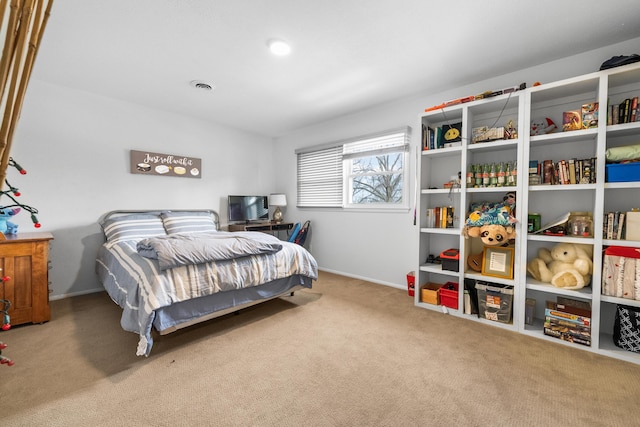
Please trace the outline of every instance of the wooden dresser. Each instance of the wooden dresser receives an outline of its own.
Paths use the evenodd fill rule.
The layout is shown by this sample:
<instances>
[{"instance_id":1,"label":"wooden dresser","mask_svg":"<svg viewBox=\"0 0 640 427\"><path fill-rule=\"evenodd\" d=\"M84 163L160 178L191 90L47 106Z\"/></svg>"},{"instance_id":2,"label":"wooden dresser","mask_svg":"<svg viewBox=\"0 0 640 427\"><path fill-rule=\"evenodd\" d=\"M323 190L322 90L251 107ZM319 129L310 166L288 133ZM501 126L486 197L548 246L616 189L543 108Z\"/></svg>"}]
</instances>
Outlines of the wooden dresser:
<instances>
[{"instance_id":1,"label":"wooden dresser","mask_svg":"<svg viewBox=\"0 0 640 427\"><path fill-rule=\"evenodd\" d=\"M27 323L42 323L50 320L50 314L48 284L49 242L53 239L53 234L45 232L34 232L32 233L19 233L15 235L6 235L6 240L0 241L0 298L11 301L11 307L8 312L12 326Z\"/></svg>"}]
</instances>

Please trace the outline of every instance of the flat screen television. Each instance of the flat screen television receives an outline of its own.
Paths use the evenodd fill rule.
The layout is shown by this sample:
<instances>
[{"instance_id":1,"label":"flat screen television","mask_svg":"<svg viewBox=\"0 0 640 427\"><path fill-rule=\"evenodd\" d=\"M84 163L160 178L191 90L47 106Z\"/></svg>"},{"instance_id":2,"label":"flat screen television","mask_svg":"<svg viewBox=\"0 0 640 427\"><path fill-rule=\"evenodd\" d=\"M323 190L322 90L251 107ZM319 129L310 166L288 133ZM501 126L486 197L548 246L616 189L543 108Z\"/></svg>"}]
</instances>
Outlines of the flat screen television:
<instances>
[{"instance_id":1,"label":"flat screen television","mask_svg":"<svg viewBox=\"0 0 640 427\"><path fill-rule=\"evenodd\" d=\"M228 212L229 222L245 222L245 223L261 221L267 221L269 218L269 213L268 196L233 195L228 195Z\"/></svg>"}]
</instances>

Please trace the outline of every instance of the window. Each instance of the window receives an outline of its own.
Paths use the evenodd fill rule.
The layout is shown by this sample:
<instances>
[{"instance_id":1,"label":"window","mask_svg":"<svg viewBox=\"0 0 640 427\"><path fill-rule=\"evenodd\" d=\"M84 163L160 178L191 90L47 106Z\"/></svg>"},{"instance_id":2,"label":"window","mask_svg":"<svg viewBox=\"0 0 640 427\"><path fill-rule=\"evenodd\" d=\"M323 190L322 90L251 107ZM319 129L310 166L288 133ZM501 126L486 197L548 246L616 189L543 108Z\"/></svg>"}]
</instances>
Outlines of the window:
<instances>
[{"instance_id":1,"label":"window","mask_svg":"<svg viewBox=\"0 0 640 427\"><path fill-rule=\"evenodd\" d=\"M298 197L297 206L306 207L383 208L407 208L409 204L407 173L410 131L409 127L320 147L297 150L298 160Z\"/></svg>"},{"instance_id":2,"label":"window","mask_svg":"<svg viewBox=\"0 0 640 427\"><path fill-rule=\"evenodd\" d=\"M308 152L298 153L297 177L297 207L342 207L343 166L342 168L342 145Z\"/></svg>"}]
</instances>

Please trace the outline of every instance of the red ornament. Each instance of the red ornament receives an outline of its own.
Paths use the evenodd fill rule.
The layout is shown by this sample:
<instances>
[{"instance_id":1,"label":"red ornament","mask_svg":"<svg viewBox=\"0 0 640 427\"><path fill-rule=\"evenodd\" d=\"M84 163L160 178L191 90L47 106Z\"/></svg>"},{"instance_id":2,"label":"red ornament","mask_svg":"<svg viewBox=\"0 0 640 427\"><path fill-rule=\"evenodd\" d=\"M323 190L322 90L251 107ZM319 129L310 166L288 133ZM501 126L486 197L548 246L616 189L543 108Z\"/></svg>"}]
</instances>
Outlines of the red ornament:
<instances>
[{"instance_id":1,"label":"red ornament","mask_svg":"<svg viewBox=\"0 0 640 427\"><path fill-rule=\"evenodd\" d=\"M20 169L20 174L24 175L27 174L27 171L23 169L21 171Z\"/></svg>"},{"instance_id":2,"label":"red ornament","mask_svg":"<svg viewBox=\"0 0 640 427\"><path fill-rule=\"evenodd\" d=\"M18 197L22 194L21 193L17 191L13 193L13 194Z\"/></svg>"},{"instance_id":3,"label":"red ornament","mask_svg":"<svg viewBox=\"0 0 640 427\"><path fill-rule=\"evenodd\" d=\"M1 282L6 282L12 279L11 278L10 276L3 276L1 280L3 281Z\"/></svg>"},{"instance_id":4,"label":"red ornament","mask_svg":"<svg viewBox=\"0 0 640 427\"><path fill-rule=\"evenodd\" d=\"M34 226L36 228L40 228L41 226L41 224L39 223L35 223Z\"/></svg>"}]
</instances>

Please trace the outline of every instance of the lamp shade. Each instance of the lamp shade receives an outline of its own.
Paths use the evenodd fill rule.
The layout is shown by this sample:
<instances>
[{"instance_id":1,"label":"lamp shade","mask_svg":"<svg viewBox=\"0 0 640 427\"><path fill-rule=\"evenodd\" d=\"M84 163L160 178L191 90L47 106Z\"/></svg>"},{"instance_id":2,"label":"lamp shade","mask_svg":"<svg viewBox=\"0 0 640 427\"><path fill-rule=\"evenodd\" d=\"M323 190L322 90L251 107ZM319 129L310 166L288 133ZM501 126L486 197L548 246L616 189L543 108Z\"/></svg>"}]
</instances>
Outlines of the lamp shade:
<instances>
[{"instance_id":1,"label":"lamp shade","mask_svg":"<svg viewBox=\"0 0 640 427\"><path fill-rule=\"evenodd\" d=\"M269 202L270 206L287 206L286 195L284 194L277 194L273 193L275 194L271 194L269 198Z\"/></svg>"}]
</instances>

